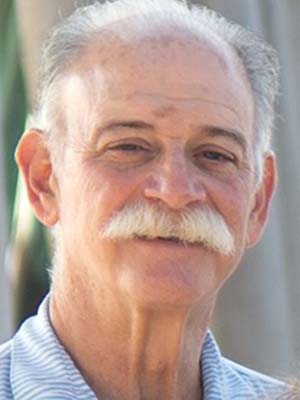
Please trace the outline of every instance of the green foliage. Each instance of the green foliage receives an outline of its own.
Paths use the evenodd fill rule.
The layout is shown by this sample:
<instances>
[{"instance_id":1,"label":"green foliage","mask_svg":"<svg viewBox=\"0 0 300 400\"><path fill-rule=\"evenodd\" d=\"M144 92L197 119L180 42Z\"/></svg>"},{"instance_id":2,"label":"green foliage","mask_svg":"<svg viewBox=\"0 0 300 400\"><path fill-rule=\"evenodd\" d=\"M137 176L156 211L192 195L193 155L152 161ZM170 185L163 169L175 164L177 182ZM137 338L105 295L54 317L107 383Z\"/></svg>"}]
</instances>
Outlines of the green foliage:
<instances>
[{"instance_id":1,"label":"green foliage","mask_svg":"<svg viewBox=\"0 0 300 400\"><path fill-rule=\"evenodd\" d=\"M0 83L2 98L2 113L3 121L1 129L4 133L4 164L6 179L7 207L8 207L8 221L12 221L12 214L15 195L17 176L17 168L14 161L14 150L23 129L27 111L27 104L18 48L16 24L15 20L14 9L12 2L7 0L2 0L0 8L0 51L1 55L0 62L0 69L1 83Z\"/></svg>"},{"instance_id":2,"label":"green foliage","mask_svg":"<svg viewBox=\"0 0 300 400\"><path fill-rule=\"evenodd\" d=\"M12 252L17 255L13 264L9 266L14 277L13 291L14 307L14 317L16 328L29 315L34 313L41 299L48 290L48 277L46 269L49 265L49 254L44 229L36 219L32 218L29 222L31 229L25 229L31 233L20 241L17 240L16 231L18 220L26 210L27 205L16 205L16 200L18 171L14 159L14 150L23 131L27 114L27 101L19 51L15 13L13 2L9 0L1 0L0 9L0 89L2 112L2 118L0 130L4 135L3 141L4 145L3 150L6 188L9 230L11 238L11 244ZM15 210L14 221L12 215Z\"/></svg>"}]
</instances>

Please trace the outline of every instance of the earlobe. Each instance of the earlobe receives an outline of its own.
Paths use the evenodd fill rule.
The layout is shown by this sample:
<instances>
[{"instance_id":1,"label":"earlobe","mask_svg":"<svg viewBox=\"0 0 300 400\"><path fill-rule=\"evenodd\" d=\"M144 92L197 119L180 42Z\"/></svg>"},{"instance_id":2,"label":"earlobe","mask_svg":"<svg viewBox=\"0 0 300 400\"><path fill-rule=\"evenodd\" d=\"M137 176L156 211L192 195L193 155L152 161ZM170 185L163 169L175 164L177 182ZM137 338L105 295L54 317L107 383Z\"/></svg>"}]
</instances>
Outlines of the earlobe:
<instances>
[{"instance_id":1,"label":"earlobe","mask_svg":"<svg viewBox=\"0 0 300 400\"><path fill-rule=\"evenodd\" d=\"M18 166L22 173L27 189L28 197L37 218L46 226L53 226L58 220L58 187L51 163L49 151L42 132L37 130L30 130L24 134L20 140L16 150L15 156Z\"/></svg>"},{"instance_id":2,"label":"earlobe","mask_svg":"<svg viewBox=\"0 0 300 400\"><path fill-rule=\"evenodd\" d=\"M248 225L247 241L246 243L247 247L251 247L255 245L259 240L264 230L265 225L267 220L270 208L272 198L276 188L277 184L277 176L276 159L275 154L270 150L264 157L263 171L263 175L262 180L258 185L254 197Z\"/></svg>"}]
</instances>

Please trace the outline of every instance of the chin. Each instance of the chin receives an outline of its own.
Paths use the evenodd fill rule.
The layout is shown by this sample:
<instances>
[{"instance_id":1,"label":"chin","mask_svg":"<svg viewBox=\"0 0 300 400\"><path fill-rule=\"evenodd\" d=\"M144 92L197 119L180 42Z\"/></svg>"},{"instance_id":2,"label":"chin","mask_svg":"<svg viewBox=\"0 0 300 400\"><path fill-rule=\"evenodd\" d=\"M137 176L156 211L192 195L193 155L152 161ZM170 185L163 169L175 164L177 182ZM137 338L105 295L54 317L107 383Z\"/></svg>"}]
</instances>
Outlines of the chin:
<instances>
[{"instance_id":1,"label":"chin","mask_svg":"<svg viewBox=\"0 0 300 400\"><path fill-rule=\"evenodd\" d=\"M217 293L217 280L215 274L205 268L201 268L200 264L181 265L161 263L155 263L156 265L152 264L123 271L120 281L121 289L131 301L141 306L160 309L165 308L188 307L198 304L205 303Z\"/></svg>"}]
</instances>

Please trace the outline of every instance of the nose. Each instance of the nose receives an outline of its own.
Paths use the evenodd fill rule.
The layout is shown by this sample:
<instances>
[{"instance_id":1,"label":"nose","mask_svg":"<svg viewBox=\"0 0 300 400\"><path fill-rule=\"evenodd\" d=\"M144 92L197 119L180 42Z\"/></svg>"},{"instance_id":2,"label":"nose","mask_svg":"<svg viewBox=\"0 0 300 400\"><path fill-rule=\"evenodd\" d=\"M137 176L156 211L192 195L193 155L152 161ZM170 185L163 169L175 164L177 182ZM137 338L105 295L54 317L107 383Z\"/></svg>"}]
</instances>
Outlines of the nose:
<instances>
[{"instance_id":1,"label":"nose","mask_svg":"<svg viewBox=\"0 0 300 400\"><path fill-rule=\"evenodd\" d=\"M156 171L152 174L144 191L145 197L152 200L159 200L165 203L170 209L182 209L194 203L202 203L206 201L207 196L205 187L201 181L200 175L200 171L197 171L194 165L183 157L173 156L161 162Z\"/></svg>"}]
</instances>

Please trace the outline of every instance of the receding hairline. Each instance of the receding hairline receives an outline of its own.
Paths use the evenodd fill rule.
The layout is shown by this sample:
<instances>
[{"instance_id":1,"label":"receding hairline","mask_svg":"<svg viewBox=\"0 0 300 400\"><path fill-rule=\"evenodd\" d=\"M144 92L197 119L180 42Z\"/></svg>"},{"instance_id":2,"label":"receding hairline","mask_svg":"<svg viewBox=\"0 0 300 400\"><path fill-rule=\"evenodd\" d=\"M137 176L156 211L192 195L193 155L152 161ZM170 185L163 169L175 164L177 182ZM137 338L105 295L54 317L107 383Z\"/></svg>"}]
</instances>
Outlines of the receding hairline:
<instances>
[{"instance_id":1,"label":"receding hairline","mask_svg":"<svg viewBox=\"0 0 300 400\"><path fill-rule=\"evenodd\" d=\"M143 30L136 29L136 17L132 15L117 22L111 22L92 34L80 51L79 50L70 66L75 64L81 56L90 54L97 49L101 64L110 63L114 58L114 56L119 57L126 53L129 48L141 45L145 42L151 42L155 47L168 46L174 43L180 44L184 47L195 44L211 51L219 58L220 62L226 66L226 62L230 56L230 65L233 61L240 66L247 76L246 70L242 61L235 49L218 34L209 28L203 27L197 31L187 26L179 21L170 21L166 24L162 23L166 21L160 21L154 31L153 27L146 25ZM126 36L122 33L126 31Z\"/></svg>"},{"instance_id":2,"label":"receding hairline","mask_svg":"<svg viewBox=\"0 0 300 400\"><path fill-rule=\"evenodd\" d=\"M231 46L220 37L206 28L201 35L196 33L184 26L177 24L177 30L174 30L174 23L161 27L159 31L149 33L147 30L139 35L125 41L118 35L120 27L113 23L113 31L105 31L106 34L104 38L101 31L95 33L86 44L76 55L74 59L66 69L62 75L66 80L71 74L78 74L84 77L88 70L93 70L95 66L100 69L121 62L122 58L131 57L131 51L135 49L139 50L143 44L150 45L155 51L165 47L178 46L180 52L180 45L184 50L188 46L205 50L212 53L218 60L221 67L224 71L230 69L232 74L238 72L238 78L244 84L253 98L251 84L245 66L233 47ZM122 21L123 27L134 30L134 16Z\"/></svg>"},{"instance_id":3,"label":"receding hairline","mask_svg":"<svg viewBox=\"0 0 300 400\"><path fill-rule=\"evenodd\" d=\"M194 22L190 27L186 22L187 15L182 19L173 19L161 14L161 10L157 9L151 13L151 20L153 24L142 22L139 18L139 14L132 13L125 17L109 22L94 30L91 29L91 33L74 52L72 56L56 75L56 79L65 76L79 66L79 61L82 65L82 57L91 54L91 50L96 47L98 51L99 59L104 66L106 62L111 63L115 57L122 57L122 52L126 53L126 49L147 40L153 43L159 43L159 45L182 41L183 46L187 46L189 41L193 41L208 46L211 51L215 53L221 62L226 66L225 60L228 59L228 55L232 55L230 64L234 60L244 74L251 87L248 75L243 61L234 47L217 32L210 28L202 25L195 27ZM179 7L187 7L183 3ZM118 49L117 53L114 49Z\"/></svg>"},{"instance_id":4,"label":"receding hairline","mask_svg":"<svg viewBox=\"0 0 300 400\"><path fill-rule=\"evenodd\" d=\"M135 62L134 57L135 51L139 52L140 46L144 43L146 48L150 46L154 52L160 51L159 57L163 56L160 50L166 47L179 46L178 52L180 55L181 47L184 52L189 45L194 50L209 52L215 56L224 72L229 72L229 77L239 80L254 101L252 89L245 67L233 48L231 48L224 40L217 41L211 38L209 30L204 31L203 35L196 35L185 27L180 27L179 31L170 30L170 26L162 27L160 31L149 35L137 37L129 41L124 41L117 36L110 37L104 42L100 32L95 34L73 61L70 65L64 72L62 81L66 82L68 78L76 75L85 81L87 93L91 93L96 88L90 84L99 78L95 73L103 69L106 73L110 71L110 66L112 71L116 71L116 65L122 72L122 57L126 58ZM127 25L131 20L121 22Z\"/></svg>"}]
</instances>

